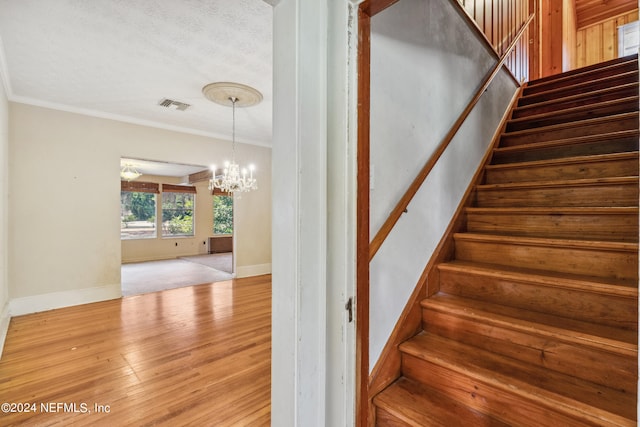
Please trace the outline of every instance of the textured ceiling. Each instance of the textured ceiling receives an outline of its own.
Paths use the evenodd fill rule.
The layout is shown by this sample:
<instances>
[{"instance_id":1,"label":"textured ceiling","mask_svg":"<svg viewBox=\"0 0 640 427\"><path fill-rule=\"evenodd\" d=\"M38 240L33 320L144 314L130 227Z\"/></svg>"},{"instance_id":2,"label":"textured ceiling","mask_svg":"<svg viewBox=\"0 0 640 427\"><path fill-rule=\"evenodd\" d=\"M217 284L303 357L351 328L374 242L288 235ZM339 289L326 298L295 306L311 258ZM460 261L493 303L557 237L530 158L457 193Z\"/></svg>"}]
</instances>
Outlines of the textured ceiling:
<instances>
[{"instance_id":1,"label":"textured ceiling","mask_svg":"<svg viewBox=\"0 0 640 427\"><path fill-rule=\"evenodd\" d=\"M261 0L0 0L0 54L8 93L11 100L223 138L231 139L232 116L230 108L215 104L205 99L201 92L202 87L211 82L230 81L252 86L263 94L264 100L257 106L236 109L236 136L238 141L271 146L272 83L272 7ZM192 105L185 112L157 105L164 97Z\"/></svg>"}]
</instances>

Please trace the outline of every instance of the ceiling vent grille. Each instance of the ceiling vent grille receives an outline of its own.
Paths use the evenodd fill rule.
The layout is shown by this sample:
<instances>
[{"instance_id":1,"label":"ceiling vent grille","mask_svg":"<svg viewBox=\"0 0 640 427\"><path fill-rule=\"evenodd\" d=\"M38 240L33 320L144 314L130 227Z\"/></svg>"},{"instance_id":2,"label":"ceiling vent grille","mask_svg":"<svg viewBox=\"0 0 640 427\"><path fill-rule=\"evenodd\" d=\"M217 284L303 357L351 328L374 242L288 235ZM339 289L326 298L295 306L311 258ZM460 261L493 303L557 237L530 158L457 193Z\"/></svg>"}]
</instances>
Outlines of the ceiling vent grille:
<instances>
[{"instance_id":1,"label":"ceiling vent grille","mask_svg":"<svg viewBox=\"0 0 640 427\"><path fill-rule=\"evenodd\" d=\"M170 108L176 110L184 111L191 106L188 104L173 100L165 98L160 101L158 105L159 105L166 108Z\"/></svg>"}]
</instances>

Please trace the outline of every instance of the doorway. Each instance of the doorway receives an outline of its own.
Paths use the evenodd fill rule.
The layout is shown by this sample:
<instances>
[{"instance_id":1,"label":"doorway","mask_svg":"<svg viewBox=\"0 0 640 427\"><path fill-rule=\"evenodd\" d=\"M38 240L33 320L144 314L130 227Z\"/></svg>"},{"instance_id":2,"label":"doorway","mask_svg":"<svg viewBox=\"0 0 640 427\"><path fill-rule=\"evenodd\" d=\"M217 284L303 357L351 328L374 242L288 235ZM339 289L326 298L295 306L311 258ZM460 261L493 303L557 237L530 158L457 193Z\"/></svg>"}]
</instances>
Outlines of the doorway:
<instances>
[{"instance_id":1,"label":"doorway","mask_svg":"<svg viewBox=\"0 0 640 427\"><path fill-rule=\"evenodd\" d=\"M233 246L233 200L223 200L222 209L218 208L218 220L227 222L216 225L216 201L221 199L209 190L208 183L211 173L206 166L165 162L143 159L121 158L121 282L122 294L126 296L206 283L228 280L234 277ZM223 229L224 234L215 233Z\"/></svg>"}]
</instances>

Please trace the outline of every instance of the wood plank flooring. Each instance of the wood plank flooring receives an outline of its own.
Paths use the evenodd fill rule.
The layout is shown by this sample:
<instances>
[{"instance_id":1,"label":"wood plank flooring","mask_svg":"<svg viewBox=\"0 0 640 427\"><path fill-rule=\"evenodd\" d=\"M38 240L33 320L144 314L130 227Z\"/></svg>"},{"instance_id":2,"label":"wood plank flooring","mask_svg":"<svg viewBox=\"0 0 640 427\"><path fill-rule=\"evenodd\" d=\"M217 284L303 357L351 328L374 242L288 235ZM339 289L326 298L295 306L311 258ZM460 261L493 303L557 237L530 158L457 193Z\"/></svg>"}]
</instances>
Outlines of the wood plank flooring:
<instances>
[{"instance_id":1,"label":"wood plank flooring","mask_svg":"<svg viewBox=\"0 0 640 427\"><path fill-rule=\"evenodd\" d=\"M126 425L170 425L261 426L270 424L271 308L271 275L182 288L12 318L0 366L0 403L14 404L1 406L0 425L46 425L109 426Z\"/></svg>"}]
</instances>

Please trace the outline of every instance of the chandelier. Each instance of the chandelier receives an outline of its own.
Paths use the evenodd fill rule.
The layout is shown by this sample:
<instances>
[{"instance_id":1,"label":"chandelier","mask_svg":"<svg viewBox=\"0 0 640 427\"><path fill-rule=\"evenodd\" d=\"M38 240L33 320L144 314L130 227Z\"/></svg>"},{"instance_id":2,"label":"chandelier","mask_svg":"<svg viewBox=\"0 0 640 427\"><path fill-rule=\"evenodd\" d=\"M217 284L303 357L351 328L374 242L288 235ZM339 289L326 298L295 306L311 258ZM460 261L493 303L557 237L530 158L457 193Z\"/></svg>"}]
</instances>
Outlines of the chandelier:
<instances>
[{"instance_id":1,"label":"chandelier","mask_svg":"<svg viewBox=\"0 0 640 427\"><path fill-rule=\"evenodd\" d=\"M262 96L257 90L241 84L223 82L225 83L213 83L208 85L203 88L204 95L210 100L216 103L232 107L232 156L231 161L226 161L221 174L217 174L217 169L215 165L211 166L212 172L212 177L209 182L209 190L219 189L224 192L231 193L240 193L258 189L256 179L253 175L254 171L254 166L250 165L246 168L241 168L235 160L235 115L236 105L241 106L249 106L254 105L262 100Z\"/></svg>"},{"instance_id":2,"label":"chandelier","mask_svg":"<svg viewBox=\"0 0 640 427\"><path fill-rule=\"evenodd\" d=\"M141 173L138 172L133 165L132 165L128 163L122 167L120 174L122 180L123 179L129 182L141 176Z\"/></svg>"}]
</instances>

